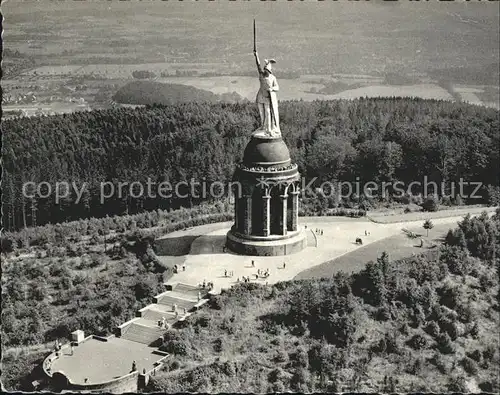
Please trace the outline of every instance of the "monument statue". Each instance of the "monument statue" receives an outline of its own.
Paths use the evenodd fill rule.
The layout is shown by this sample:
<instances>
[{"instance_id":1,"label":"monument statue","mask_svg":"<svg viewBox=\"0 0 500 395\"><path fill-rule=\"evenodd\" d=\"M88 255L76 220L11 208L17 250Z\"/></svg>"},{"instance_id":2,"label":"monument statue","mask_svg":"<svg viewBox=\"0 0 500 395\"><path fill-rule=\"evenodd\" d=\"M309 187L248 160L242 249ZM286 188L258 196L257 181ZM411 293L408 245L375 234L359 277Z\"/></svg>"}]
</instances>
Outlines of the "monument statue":
<instances>
[{"instance_id":1,"label":"monument statue","mask_svg":"<svg viewBox=\"0 0 500 395\"><path fill-rule=\"evenodd\" d=\"M277 62L273 59L264 59L264 67L261 65L256 48L256 40L255 19L254 21L254 54L259 74L260 87L256 99L259 111L261 126L255 132L259 134L262 133L267 136L277 137L281 136L281 133L279 123L278 102L276 92L279 91L279 86L276 78L272 73L272 64Z\"/></svg>"}]
</instances>

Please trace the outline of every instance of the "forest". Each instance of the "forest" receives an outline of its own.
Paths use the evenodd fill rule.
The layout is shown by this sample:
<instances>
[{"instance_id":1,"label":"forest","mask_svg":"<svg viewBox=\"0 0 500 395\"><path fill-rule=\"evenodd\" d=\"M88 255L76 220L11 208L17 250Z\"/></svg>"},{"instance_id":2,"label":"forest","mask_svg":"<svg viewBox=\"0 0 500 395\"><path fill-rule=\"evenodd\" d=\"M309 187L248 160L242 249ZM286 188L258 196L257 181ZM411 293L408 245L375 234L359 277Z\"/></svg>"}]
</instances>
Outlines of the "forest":
<instances>
[{"instance_id":1,"label":"forest","mask_svg":"<svg viewBox=\"0 0 500 395\"><path fill-rule=\"evenodd\" d=\"M150 210L192 207L204 200L193 196L165 198L141 196L126 191L120 196L115 195L100 203L100 183L140 182L145 186L149 178L153 183L195 180L229 182L253 130L258 127L258 113L253 103L204 103L192 102L132 109L121 108L33 118L17 118L3 121L3 227L8 230L89 218L138 213ZM425 175L429 181L450 183L462 180L482 183L479 199L439 196L445 204L454 202L499 204L499 174L491 169L499 169L499 110L453 102L404 98L384 98L311 102L293 101L280 103L280 120L282 132L292 157L306 181L317 177L317 181L403 182L422 181ZM25 182L44 183L53 187L59 181L85 187L79 200L73 188L59 203L48 193L23 195L22 189ZM324 199L312 211L319 213L326 208L359 207L361 198L365 210L382 201L389 203L398 198L389 194L368 199L358 196L342 199ZM399 197L409 202L412 196ZM464 195L473 192L465 187Z\"/></svg>"},{"instance_id":2,"label":"forest","mask_svg":"<svg viewBox=\"0 0 500 395\"><path fill-rule=\"evenodd\" d=\"M36 345L66 337L77 327L94 334L110 334L117 324L122 323L134 316L136 310L151 302L153 296L163 289L163 282L172 275L172 268L158 259L153 250L153 240L159 235L193 226L232 220L231 207L228 203L218 202L212 205L202 204L192 209L179 209L168 212L160 210L133 215L84 220L24 229L18 232L7 232L2 237L2 335L1 340L2 348Z\"/></svg>"},{"instance_id":3,"label":"forest","mask_svg":"<svg viewBox=\"0 0 500 395\"><path fill-rule=\"evenodd\" d=\"M220 101L229 102L238 102L244 99L236 92L231 93L217 94L190 86L181 84L161 83L154 81L134 81L128 83L119 89L113 97L113 100L120 103L143 105L152 105L157 104L166 105L170 105L175 103L192 101L196 102L213 103ZM134 71L133 73L135 78L146 78L153 72L143 71Z\"/></svg>"}]
</instances>

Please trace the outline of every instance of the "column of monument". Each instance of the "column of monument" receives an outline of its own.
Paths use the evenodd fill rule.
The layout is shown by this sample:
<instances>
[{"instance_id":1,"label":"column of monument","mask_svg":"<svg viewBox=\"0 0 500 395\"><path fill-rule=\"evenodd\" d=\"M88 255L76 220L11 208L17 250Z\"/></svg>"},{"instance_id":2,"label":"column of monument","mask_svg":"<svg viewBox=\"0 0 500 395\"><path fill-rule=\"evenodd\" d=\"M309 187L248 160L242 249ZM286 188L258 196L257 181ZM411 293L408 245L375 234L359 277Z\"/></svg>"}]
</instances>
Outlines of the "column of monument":
<instances>
[{"instance_id":1,"label":"column of monument","mask_svg":"<svg viewBox=\"0 0 500 395\"><path fill-rule=\"evenodd\" d=\"M252 232L252 197L251 195L247 195L243 197L245 204L244 208L243 225L243 233L249 236Z\"/></svg>"},{"instance_id":2,"label":"column of monument","mask_svg":"<svg viewBox=\"0 0 500 395\"><path fill-rule=\"evenodd\" d=\"M270 202L271 196L269 195L269 191L265 190L262 197L263 201L263 214L262 218L263 224L263 236L269 236L270 234Z\"/></svg>"},{"instance_id":3,"label":"column of monument","mask_svg":"<svg viewBox=\"0 0 500 395\"><path fill-rule=\"evenodd\" d=\"M234 202L234 211L235 215L234 218L235 223L234 228L235 226L236 231L240 231L239 226L240 221L239 220L240 211L239 208L239 202L240 198L237 196L236 195Z\"/></svg>"},{"instance_id":4,"label":"column of monument","mask_svg":"<svg viewBox=\"0 0 500 395\"><path fill-rule=\"evenodd\" d=\"M292 211L291 216L292 214L291 225L292 231L296 231L298 227L298 215L299 191L296 190L291 192L292 198Z\"/></svg>"},{"instance_id":5,"label":"column of monument","mask_svg":"<svg viewBox=\"0 0 500 395\"><path fill-rule=\"evenodd\" d=\"M287 232L287 202L288 196L289 195L285 194L284 195L280 195L282 208L281 223L280 222L281 230L281 234L286 236Z\"/></svg>"}]
</instances>

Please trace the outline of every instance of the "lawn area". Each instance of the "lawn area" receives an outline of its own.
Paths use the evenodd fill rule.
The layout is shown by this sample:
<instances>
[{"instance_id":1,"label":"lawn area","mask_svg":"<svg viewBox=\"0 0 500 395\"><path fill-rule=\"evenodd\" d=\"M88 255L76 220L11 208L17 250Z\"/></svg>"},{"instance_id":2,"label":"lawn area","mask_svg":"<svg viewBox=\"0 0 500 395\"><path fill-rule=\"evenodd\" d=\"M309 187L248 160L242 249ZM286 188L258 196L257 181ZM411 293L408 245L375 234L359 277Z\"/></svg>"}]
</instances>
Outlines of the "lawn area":
<instances>
[{"instance_id":1,"label":"lawn area","mask_svg":"<svg viewBox=\"0 0 500 395\"><path fill-rule=\"evenodd\" d=\"M444 237L449 229L454 227L449 224L438 224L429 233L429 237L426 237L426 231L421 227L412 227L408 229L421 235L424 240L424 248L419 247L420 243L420 239L410 239L402 230L401 233L367 245L334 259L300 272L294 279L305 279L325 277L330 277L334 274L341 271L348 273L360 271L364 268L367 262L376 260L384 251L388 253L391 260L396 260L423 252L430 248L433 243L439 244L442 237Z\"/></svg>"},{"instance_id":2,"label":"lawn area","mask_svg":"<svg viewBox=\"0 0 500 395\"><path fill-rule=\"evenodd\" d=\"M367 214L367 218L377 223L393 223L411 221L423 221L427 219L433 219L444 218L452 216L458 216L463 215L464 217L468 214L474 215L478 215L485 211L492 213L495 211L495 207L474 206L467 206L463 207L459 206L457 207L452 207L434 212L422 212L402 213L397 210L381 211L375 211Z\"/></svg>"}]
</instances>

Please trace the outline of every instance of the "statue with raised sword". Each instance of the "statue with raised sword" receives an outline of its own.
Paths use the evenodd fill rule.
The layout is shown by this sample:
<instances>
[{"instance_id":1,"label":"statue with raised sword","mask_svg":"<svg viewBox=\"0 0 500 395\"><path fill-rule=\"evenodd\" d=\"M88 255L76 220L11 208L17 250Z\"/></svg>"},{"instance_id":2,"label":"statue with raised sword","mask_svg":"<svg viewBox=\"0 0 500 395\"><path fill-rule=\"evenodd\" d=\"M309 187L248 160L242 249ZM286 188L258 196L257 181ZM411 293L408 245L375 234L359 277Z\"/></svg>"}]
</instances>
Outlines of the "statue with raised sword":
<instances>
[{"instance_id":1,"label":"statue with raised sword","mask_svg":"<svg viewBox=\"0 0 500 395\"><path fill-rule=\"evenodd\" d=\"M255 19L254 21L253 29L254 37L254 54L259 75L260 88L257 94L256 101L259 111L261 126L254 132L256 133L271 137L277 137L281 136L279 121L278 104L276 92L279 92L279 86L276 78L272 72L272 65L277 62L273 59L264 59L264 66L261 65L256 48L256 34Z\"/></svg>"}]
</instances>

